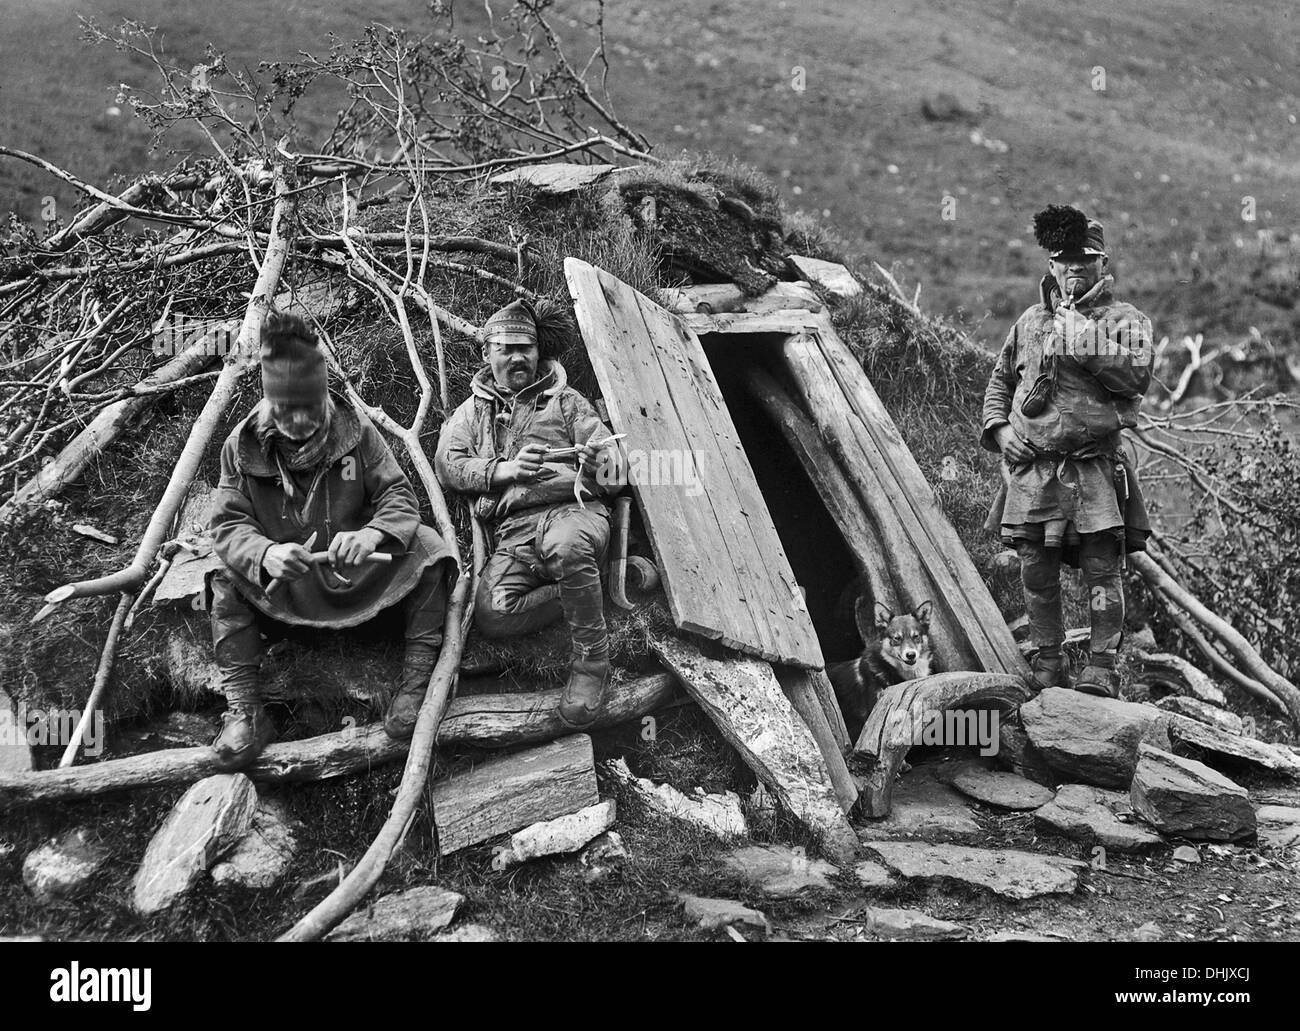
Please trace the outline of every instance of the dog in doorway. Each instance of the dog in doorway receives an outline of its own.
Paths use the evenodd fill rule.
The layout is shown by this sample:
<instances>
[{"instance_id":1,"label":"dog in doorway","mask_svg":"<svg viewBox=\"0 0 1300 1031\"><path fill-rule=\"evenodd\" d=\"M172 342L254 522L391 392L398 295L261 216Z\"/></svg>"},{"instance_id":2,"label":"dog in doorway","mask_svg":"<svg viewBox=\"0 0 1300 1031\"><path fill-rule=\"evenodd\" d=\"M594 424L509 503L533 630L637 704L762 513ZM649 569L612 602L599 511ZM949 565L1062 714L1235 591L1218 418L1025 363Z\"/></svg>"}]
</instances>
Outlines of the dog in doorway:
<instances>
[{"instance_id":1,"label":"dog in doorway","mask_svg":"<svg viewBox=\"0 0 1300 1031\"><path fill-rule=\"evenodd\" d=\"M896 615L883 604L875 603L869 617L867 596L859 597L855 610L855 620L864 644L862 653L857 659L828 664L826 670L835 691L851 740L856 740L881 691L890 686L931 674L933 657L929 633L932 604L927 600L911 611Z\"/></svg>"}]
</instances>

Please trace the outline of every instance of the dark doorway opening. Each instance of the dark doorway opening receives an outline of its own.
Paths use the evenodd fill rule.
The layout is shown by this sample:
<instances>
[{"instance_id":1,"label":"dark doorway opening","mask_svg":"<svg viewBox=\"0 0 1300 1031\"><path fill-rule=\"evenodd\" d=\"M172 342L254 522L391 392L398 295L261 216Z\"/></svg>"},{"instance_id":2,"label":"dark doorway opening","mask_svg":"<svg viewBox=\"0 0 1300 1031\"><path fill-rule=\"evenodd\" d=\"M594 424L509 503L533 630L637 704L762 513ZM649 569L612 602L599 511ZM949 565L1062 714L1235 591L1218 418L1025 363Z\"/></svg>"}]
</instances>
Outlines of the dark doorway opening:
<instances>
[{"instance_id":1,"label":"dark doorway opening","mask_svg":"<svg viewBox=\"0 0 1300 1031\"><path fill-rule=\"evenodd\" d=\"M801 463L772 419L751 399L743 377L745 368L756 364L790 388L778 351L786 337L782 334L704 334L701 342L794 574L805 591L807 608L827 663L857 656L862 646L853 620L853 604L862 587L852 554Z\"/></svg>"}]
</instances>

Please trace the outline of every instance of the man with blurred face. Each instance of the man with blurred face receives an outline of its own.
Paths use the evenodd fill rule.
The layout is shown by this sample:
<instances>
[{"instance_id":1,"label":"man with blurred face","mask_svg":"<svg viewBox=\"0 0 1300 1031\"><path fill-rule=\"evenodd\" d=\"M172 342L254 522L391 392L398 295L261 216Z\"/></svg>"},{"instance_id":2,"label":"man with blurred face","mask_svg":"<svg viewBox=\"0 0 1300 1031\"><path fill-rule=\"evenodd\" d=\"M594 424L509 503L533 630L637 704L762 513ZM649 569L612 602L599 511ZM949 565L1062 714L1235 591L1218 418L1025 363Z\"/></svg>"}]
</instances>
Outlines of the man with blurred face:
<instances>
[{"instance_id":1,"label":"man with blurred face","mask_svg":"<svg viewBox=\"0 0 1300 1031\"><path fill-rule=\"evenodd\" d=\"M436 469L441 482L452 490L477 495L476 512L495 532L496 546L482 574L475 600L475 621L480 632L492 638L530 633L564 617L572 637L571 671L557 711L563 723L575 729L591 725L603 703L609 678L609 652L600 577L609 539L609 514L605 499L619 492L619 476L607 474L618 457L603 446L610 433L588 400L567 385L565 369L540 343L535 309L519 300L496 312L485 324L484 367L472 378L471 395L443 426L436 453ZM551 456L555 449L577 449L573 456Z\"/></svg>"},{"instance_id":2,"label":"man with blurred face","mask_svg":"<svg viewBox=\"0 0 1300 1031\"><path fill-rule=\"evenodd\" d=\"M1133 466L1121 448L1121 429L1133 427L1150 378L1152 329L1148 318L1133 306L1114 299L1102 225L1073 207L1052 205L1035 216L1035 238L1049 252L1048 271L1040 283L1041 302L1024 311L1011 330L996 363L984 397L982 445L1002 454L1004 486L986 524L1019 554L1027 613L1036 653L1033 664L1034 687L1067 685L1062 666L1061 561L1081 569L1087 588L1091 625L1089 662L1072 686L1085 693L1117 697L1119 685L1115 665L1123 628L1122 555L1144 549L1150 528Z\"/></svg>"},{"instance_id":3,"label":"man with blurred face","mask_svg":"<svg viewBox=\"0 0 1300 1031\"><path fill-rule=\"evenodd\" d=\"M390 448L368 418L345 400L329 394L325 361L312 331L300 317L272 312L261 335L262 402L229 434L221 452L221 474L211 524L215 552L225 565L212 575L211 623L221 689L228 702L222 730L213 746L220 769L245 767L275 735L262 703L258 677L263 650L261 632L280 624L339 629L357 626L398 605L406 628L402 677L385 719L385 731L395 739L410 737L442 643L448 577L454 573L452 556L437 532L421 523L416 495Z\"/></svg>"}]
</instances>

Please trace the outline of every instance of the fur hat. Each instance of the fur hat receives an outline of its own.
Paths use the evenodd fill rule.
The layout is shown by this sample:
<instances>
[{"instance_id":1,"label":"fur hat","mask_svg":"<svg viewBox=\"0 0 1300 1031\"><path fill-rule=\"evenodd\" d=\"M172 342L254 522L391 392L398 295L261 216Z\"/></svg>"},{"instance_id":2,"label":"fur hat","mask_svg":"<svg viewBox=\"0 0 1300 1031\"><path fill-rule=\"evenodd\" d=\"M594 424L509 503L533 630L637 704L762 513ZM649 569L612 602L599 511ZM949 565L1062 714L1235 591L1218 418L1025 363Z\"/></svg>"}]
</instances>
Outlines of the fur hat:
<instances>
[{"instance_id":1,"label":"fur hat","mask_svg":"<svg viewBox=\"0 0 1300 1031\"><path fill-rule=\"evenodd\" d=\"M262 326L259 351L264 397L273 404L288 406L307 406L324 403L328 395L326 359L317 346L317 336L300 316L271 310Z\"/></svg>"},{"instance_id":2,"label":"fur hat","mask_svg":"<svg viewBox=\"0 0 1300 1031\"><path fill-rule=\"evenodd\" d=\"M1034 215L1033 223L1035 239L1054 259L1068 252L1081 252L1088 256L1102 256L1106 255L1103 226L1100 222L1087 216L1080 210L1068 205L1051 205Z\"/></svg>"}]
</instances>

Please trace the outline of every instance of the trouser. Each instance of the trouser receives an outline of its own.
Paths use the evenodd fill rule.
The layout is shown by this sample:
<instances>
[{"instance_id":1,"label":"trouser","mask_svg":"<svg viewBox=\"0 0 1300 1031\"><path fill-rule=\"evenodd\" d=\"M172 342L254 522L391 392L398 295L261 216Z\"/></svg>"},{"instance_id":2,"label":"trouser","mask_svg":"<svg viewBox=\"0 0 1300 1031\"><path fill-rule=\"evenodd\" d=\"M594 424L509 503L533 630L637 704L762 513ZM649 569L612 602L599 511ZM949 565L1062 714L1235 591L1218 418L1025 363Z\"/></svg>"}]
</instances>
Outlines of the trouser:
<instances>
[{"instance_id":1,"label":"trouser","mask_svg":"<svg viewBox=\"0 0 1300 1031\"><path fill-rule=\"evenodd\" d=\"M218 668L220 689L232 706L257 703L260 699L258 676L264 649L260 629L262 625L276 626L277 622L255 608L242 594L224 570L217 570L211 578L212 595L211 620L215 656ZM424 569L414 588L392 608L400 608L404 622L405 660L431 667L442 645L447 598L443 565L439 563Z\"/></svg>"},{"instance_id":2,"label":"trouser","mask_svg":"<svg viewBox=\"0 0 1300 1031\"><path fill-rule=\"evenodd\" d=\"M600 575L609 543L609 517L603 506L570 504L549 508L534 522L527 519L509 521L501 527L501 537L482 574L475 598L475 621L485 637L506 637L531 633L563 617L570 631L575 659L605 660L609 656Z\"/></svg>"},{"instance_id":3,"label":"trouser","mask_svg":"<svg viewBox=\"0 0 1300 1031\"><path fill-rule=\"evenodd\" d=\"M1091 661L1093 665L1113 667L1121 640L1125 608L1121 572L1120 540L1109 533L1082 534L1079 550L1079 566L1088 590ZM1062 617L1060 572L1061 549L1044 547L1041 543L1021 540L1017 542L1028 620L1033 642L1044 655L1058 654L1064 638Z\"/></svg>"}]
</instances>

